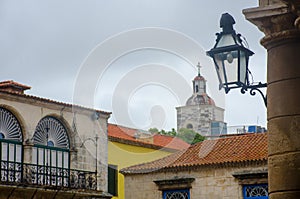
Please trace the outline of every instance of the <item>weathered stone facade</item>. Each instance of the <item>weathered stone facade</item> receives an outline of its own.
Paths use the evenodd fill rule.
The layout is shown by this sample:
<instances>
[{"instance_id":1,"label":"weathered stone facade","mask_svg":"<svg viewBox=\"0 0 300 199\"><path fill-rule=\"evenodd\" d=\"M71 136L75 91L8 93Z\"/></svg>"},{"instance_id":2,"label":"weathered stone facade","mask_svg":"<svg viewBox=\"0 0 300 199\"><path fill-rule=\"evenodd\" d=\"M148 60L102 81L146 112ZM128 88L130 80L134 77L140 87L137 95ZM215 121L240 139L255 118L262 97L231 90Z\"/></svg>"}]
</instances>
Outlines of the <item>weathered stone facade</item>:
<instances>
[{"instance_id":1,"label":"weathered stone facade","mask_svg":"<svg viewBox=\"0 0 300 199\"><path fill-rule=\"evenodd\" d=\"M200 133L204 136L210 136L211 134L211 122L214 121L218 121L223 122L224 118L224 109L217 107L213 105L204 105L198 104L200 105L189 105L181 107L177 107L177 123L178 127L177 128L178 130L182 128L188 128L192 127L193 130Z\"/></svg>"},{"instance_id":2,"label":"weathered stone facade","mask_svg":"<svg viewBox=\"0 0 300 199\"><path fill-rule=\"evenodd\" d=\"M188 188L184 186L180 186L180 179L195 179L190 185L190 198L204 198L211 199L209 198L220 199L243 199L242 189L244 184L256 184L267 183L267 175L262 175L252 179L240 180L232 175L240 173L267 173L267 162L244 165L236 165L221 167L213 167L215 166L208 167L196 168L184 171L159 172L151 174L147 174L146 177L142 174L138 175L130 175L125 177L125 193L126 199L133 199L137 198L142 199L162 199L162 190L159 190L159 186L154 181L173 180L178 180L179 184L169 185L169 187L165 187L165 189L169 189Z\"/></svg>"},{"instance_id":3,"label":"weathered stone facade","mask_svg":"<svg viewBox=\"0 0 300 199\"><path fill-rule=\"evenodd\" d=\"M165 194L169 194L170 198L177 198L171 194L175 193L183 197L178 198L202 198L233 199L255 198L262 195L264 199L268 199L268 186L267 182L268 178L267 159L267 133L253 133L212 140L207 140L193 145L185 151L178 152L161 159L147 163L132 166L121 170L121 172L125 177L125 199L133 199L137 198L142 199L155 199L168 198Z\"/></svg>"},{"instance_id":4,"label":"weathered stone facade","mask_svg":"<svg viewBox=\"0 0 300 199\"><path fill-rule=\"evenodd\" d=\"M22 174L22 179L15 180L11 179L1 180L0 189L0 198L49 198L54 195L58 198L89 198L93 196L97 196L101 198L106 198L107 186L107 123L110 113L69 104L63 103L28 95L22 93L0 89L0 107L12 113L17 119L21 127L22 139L20 145L22 148L22 158L23 169L21 169ZM80 189L70 187L71 177L69 174L60 174L65 176L65 183L62 187L50 186L62 178L57 174L60 168L53 167L46 165L33 165L34 159L42 157L36 157L34 150L49 150L46 155L53 149L46 145L44 147L35 145L33 138L38 123L45 117L49 117L54 118L62 124L66 130L70 147L64 151L69 151L69 163L66 162L67 166L66 169L75 170L82 178L84 172L89 176L90 180L93 176L95 181L89 183L95 183L95 187L90 190L83 188L88 186L86 181L81 181ZM49 183L40 181L30 182L28 178L28 168L33 168L48 169L52 169L50 173L38 174L40 179L46 179L45 174L53 177ZM7 171L3 166L1 176ZM90 175L97 170L97 175ZM6 146L3 139L2 148ZM8 163L1 159L2 164ZM97 157L96 154L96 140L97 142ZM52 153L57 150L54 146ZM61 163L54 163L52 164L60 165ZM57 149L59 154L60 149Z\"/></svg>"}]
</instances>

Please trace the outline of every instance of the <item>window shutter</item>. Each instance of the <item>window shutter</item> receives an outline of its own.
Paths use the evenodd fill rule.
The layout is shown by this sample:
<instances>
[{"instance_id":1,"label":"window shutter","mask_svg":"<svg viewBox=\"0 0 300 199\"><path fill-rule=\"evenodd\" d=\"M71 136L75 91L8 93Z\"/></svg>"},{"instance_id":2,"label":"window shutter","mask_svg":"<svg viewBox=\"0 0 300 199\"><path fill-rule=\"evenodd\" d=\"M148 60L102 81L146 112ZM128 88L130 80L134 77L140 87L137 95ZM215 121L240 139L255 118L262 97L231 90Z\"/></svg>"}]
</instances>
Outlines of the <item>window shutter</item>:
<instances>
[{"instance_id":1,"label":"window shutter","mask_svg":"<svg viewBox=\"0 0 300 199\"><path fill-rule=\"evenodd\" d=\"M118 192L118 172L117 165L109 165L108 168L108 192L114 196L117 196Z\"/></svg>"}]
</instances>

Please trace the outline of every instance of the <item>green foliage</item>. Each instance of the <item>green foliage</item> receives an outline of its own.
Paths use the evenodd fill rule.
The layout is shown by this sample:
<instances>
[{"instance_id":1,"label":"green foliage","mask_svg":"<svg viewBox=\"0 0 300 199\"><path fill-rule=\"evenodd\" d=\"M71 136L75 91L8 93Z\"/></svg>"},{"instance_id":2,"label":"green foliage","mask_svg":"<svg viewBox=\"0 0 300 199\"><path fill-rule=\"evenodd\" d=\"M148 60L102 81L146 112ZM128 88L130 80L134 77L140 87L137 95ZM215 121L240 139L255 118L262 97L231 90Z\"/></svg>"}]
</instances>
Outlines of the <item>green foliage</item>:
<instances>
[{"instance_id":1,"label":"green foliage","mask_svg":"<svg viewBox=\"0 0 300 199\"><path fill-rule=\"evenodd\" d=\"M160 131L156 128L150 128L148 131L152 133L158 133Z\"/></svg>"},{"instance_id":2,"label":"green foliage","mask_svg":"<svg viewBox=\"0 0 300 199\"><path fill-rule=\"evenodd\" d=\"M164 131L164 135L167 135L175 137L177 134L177 133L173 127L171 131L167 131L167 132L163 130L161 131Z\"/></svg>"},{"instance_id":3,"label":"green foliage","mask_svg":"<svg viewBox=\"0 0 300 199\"><path fill-rule=\"evenodd\" d=\"M160 130L160 131L156 128L150 128L148 131L152 133L157 133L162 135L166 135L175 137L179 137L180 138L186 142L192 144L194 144L202 141L205 140L205 137L190 129L184 128L180 129L178 133L177 133L173 127L171 131Z\"/></svg>"},{"instance_id":4,"label":"green foliage","mask_svg":"<svg viewBox=\"0 0 300 199\"><path fill-rule=\"evenodd\" d=\"M205 137L194 131L190 129L185 128L181 128L183 129L180 129L178 133L178 137L187 142L187 143L194 144L202 141L205 140Z\"/></svg>"},{"instance_id":5,"label":"green foliage","mask_svg":"<svg viewBox=\"0 0 300 199\"><path fill-rule=\"evenodd\" d=\"M157 128L150 128L148 131L152 133L157 133L163 135L174 136L172 137L176 136L177 133L173 127L171 131L167 131L163 130L163 129L159 131Z\"/></svg>"}]
</instances>

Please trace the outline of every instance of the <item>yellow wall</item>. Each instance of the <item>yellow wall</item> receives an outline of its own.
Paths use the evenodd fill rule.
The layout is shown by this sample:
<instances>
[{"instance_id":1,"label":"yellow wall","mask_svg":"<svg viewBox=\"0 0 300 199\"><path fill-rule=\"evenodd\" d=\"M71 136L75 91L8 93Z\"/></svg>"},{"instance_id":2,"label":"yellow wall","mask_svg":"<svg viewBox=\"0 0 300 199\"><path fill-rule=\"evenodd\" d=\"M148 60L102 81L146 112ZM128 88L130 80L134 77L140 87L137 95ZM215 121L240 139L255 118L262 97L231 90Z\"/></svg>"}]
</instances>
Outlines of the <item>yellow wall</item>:
<instances>
[{"instance_id":1,"label":"yellow wall","mask_svg":"<svg viewBox=\"0 0 300 199\"><path fill-rule=\"evenodd\" d=\"M126 167L134 165L151 161L164 157L172 153L167 152L166 151L147 148L125 144L122 144L117 142L113 142L109 141L108 144L108 163L110 164L117 165L119 170ZM125 198L124 193L124 177L123 175L119 173L118 176L118 197L113 197L113 199L123 199Z\"/></svg>"}]
</instances>

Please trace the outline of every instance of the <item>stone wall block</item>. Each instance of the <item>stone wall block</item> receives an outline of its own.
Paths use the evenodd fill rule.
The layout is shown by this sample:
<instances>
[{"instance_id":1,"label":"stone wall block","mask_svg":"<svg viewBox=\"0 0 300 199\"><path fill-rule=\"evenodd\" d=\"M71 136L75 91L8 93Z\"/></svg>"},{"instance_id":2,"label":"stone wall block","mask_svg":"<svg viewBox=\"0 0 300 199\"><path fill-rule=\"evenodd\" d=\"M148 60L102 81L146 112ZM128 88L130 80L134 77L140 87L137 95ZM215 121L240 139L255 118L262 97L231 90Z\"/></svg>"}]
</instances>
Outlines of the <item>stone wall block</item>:
<instances>
[{"instance_id":1,"label":"stone wall block","mask_svg":"<svg viewBox=\"0 0 300 199\"><path fill-rule=\"evenodd\" d=\"M268 107L272 107L273 108L268 108L268 117L269 121L273 118L278 117L294 115L300 115L300 91L299 93L300 87L300 76L298 79L282 80L284 81L273 83L268 85Z\"/></svg>"},{"instance_id":2,"label":"stone wall block","mask_svg":"<svg viewBox=\"0 0 300 199\"><path fill-rule=\"evenodd\" d=\"M271 83L276 81L294 78L299 78L300 76L300 69L298 64L300 55L299 46L300 48L300 34L298 39L294 38L292 42L287 42L276 47L268 50L268 63L269 67L268 74L268 82Z\"/></svg>"},{"instance_id":3,"label":"stone wall block","mask_svg":"<svg viewBox=\"0 0 300 199\"><path fill-rule=\"evenodd\" d=\"M272 195L272 199L292 199L299 198L300 194L300 190L299 192L283 193L285 194L281 193L273 193Z\"/></svg>"},{"instance_id":4,"label":"stone wall block","mask_svg":"<svg viewBox=\"0 0 300 199\"><path fill-rule=\"evenodd\" d=\"M273 119L268 122L268 130L273 133L268 134L268 139L273 141L268 141L269 155L271 156L275 154L279 154L285 152L300 151L300 135L299 137L300 129L300 115L298 116L281 117Z\"/></svg>"},{"instance_id":5,"label":"stone wall block","mask_svg":"<svg viewBox=\"0 0 300 199\"><path fill-rule=\"evenodd\" d=\"M286 192L289 191L299 190L300 188L300 180L299 176L300 168L300 152L295 152L297 153L286 153L282 155L277 155L269 157L268 161L269 163L269 181L273 182L269 185L269 191L270 193L275 192L279 192L283 190ZM272 195L272 199L274 199L273 197Z\"/></svg>"},{"instance_id":6,"label":"stone wall block","mask_svg":"<svg viewBox=\"0 0 300 199\"><path fill-rule=\"evenodd\" d=\"M299 104L300 94L299 90L300 82L300 69L298 60L300 56L300 32L298 36L299 37L295 37L291 40L287 39L282 43L268 50L268 107L273 107L268 109L268 118L269 120L275 117L282 116L300 114L300 108Z\"/></svg>"}]
</instances>

